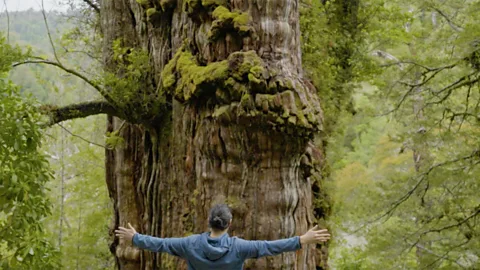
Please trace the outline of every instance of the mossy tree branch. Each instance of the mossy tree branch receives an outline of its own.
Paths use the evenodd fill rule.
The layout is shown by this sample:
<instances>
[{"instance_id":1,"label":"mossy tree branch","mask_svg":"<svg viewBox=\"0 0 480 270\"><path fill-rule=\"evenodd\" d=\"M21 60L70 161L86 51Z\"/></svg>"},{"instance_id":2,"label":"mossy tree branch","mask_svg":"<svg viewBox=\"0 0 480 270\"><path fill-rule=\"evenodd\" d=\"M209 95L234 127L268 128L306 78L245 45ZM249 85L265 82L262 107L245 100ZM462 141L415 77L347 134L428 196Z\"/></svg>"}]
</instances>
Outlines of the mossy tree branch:
<instances>
[{"instance_id":1,"label":"mossy tree branch","mask_svg":"<svg viewBox=\"0 0 480 270\"><path fill-rule=\"evenodd\" d=\"M47 125L49 126L68 120L80 118L84 118L89 116L101 114L108 114L106 115L121 117L120 113L109 103L105 101L91 101L93 102L88 102L69 105L64 107L58 107L46 105L39 108L44 114L49 116L50 120Z\"/></svg>"}]
</instances>

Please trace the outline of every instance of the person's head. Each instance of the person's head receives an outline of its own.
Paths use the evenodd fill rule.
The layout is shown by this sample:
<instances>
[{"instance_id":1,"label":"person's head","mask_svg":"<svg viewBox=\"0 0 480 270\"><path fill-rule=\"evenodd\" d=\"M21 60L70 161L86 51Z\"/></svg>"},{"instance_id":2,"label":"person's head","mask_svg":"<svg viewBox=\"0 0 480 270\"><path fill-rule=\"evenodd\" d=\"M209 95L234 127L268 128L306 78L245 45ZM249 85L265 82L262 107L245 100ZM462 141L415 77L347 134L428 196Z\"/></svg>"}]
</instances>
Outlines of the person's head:
<instances>
[{"instance_id":1,"label":"person's head","mask_svg":"<svg viewBox=\"0 0 480 270\"><path fill-rule=\"evenodd\" d=\"M232 220L232 216L231 212L229 208L226 204L217 204L210 209L209 220L209 226L212 230L217 231L223 231L229 228L230 225Z\"/></svg>"}]
</instances>

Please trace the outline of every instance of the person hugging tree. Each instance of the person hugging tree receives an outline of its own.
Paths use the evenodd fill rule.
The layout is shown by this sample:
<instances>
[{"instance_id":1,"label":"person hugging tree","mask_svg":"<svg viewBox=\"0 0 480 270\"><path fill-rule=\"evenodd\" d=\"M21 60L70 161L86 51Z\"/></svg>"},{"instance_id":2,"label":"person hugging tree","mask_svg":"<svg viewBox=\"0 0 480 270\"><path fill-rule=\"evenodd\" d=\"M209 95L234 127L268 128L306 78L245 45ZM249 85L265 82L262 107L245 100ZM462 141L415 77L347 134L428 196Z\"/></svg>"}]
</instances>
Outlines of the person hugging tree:
<instances>
[{"instance_id":1,"label":"person hugging tree","mask_svg":"<svg viewBox=\"0 0 480 270\"><path fill-rule=\"evenodd\" d=\"M228 230L232 223L232 214L228 206L224 204L219 204L210 209L209 218L208 222L211 231L182 238L159 238L140 234L128 223L129 228L119 227L115 232L116 236L131 243L136 247L154 252L165 252L172 255L180 257L186 260L189 270L212 270L221 269L242 270L246 259L259 258L266 256L274 256L282 253L295 251L302 248L303 245L310 244L315 244L328 241L330 239L330 235L326 229L318 229L318 225L308 231L302 235L289 238L271 241L251 241L228 236Z\"/></svg>"}]
</instances>

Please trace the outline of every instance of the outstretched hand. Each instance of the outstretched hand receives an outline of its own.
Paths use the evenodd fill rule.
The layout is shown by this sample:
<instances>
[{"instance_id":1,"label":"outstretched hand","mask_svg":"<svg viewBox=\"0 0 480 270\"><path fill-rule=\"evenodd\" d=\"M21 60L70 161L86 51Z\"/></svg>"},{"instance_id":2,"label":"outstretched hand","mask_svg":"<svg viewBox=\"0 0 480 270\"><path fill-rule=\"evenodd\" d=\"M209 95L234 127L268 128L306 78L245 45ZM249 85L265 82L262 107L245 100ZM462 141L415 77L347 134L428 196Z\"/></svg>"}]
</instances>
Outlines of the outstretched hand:
<instances>
[{"instance_id":1,"label":"outstretched hand","mask_svg":"<svg viewBox=\"0 0 480 270\"><path fill-rule=\"evenodd\" d=\"M128 223L129 229L123 227L119 227L119 229L117 230L115 230L115 235L121 239L125 240L129 242L132 242L133 238L133 236L137 233L130 223Z\"/></svg>"},{"instance_id":2,"label":"outstretched hand","mask_svg":"<svg viewBox=\"0 0 480 270\"><path fill-rule=\"evenodd\" d=\"M314 244L322 242L325 242L329 240L331 235L329 234L327 229L318 229L318 225L317 225L311 229L304 234L305 235L300 236L300 240L301 244Z\"/></svg>"}]
</instances>

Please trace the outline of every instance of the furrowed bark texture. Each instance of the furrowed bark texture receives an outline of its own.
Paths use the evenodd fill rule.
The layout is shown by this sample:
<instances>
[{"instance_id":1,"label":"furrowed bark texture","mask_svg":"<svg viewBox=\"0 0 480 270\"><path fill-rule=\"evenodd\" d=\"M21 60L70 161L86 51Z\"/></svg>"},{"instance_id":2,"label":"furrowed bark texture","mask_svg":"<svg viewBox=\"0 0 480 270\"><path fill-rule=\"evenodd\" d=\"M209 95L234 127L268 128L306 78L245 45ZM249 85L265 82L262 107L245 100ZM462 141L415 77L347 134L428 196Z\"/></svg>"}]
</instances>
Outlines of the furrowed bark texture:
<instances>
[{"instance_id":1,"label":"furrowed bark texture","mask_svg":"<svg viewBox=\"0 0 480 270\"><path fill-rule=\"evenodd\" d=\"M303 79L300 50L298 0L254 1L208 1L202 0L168 1L102 0L101 20L104 37L104 60L106 69L119 73L112 49L115 40L121 40L122 46L145 50L148 54L152 72L144 77L152 80L150 92L157 96L165 95L170 106L152 121L139 124L110 117L108 131L117 131L126 143L107 153L107 182L116 213L112 228L130 223L142 233L163 237L179 237L207 230L208 209L216 203L228 203L233 210L234 220L230 234L247 239L276 239L294 236L304 232L314 223L312 200L312 184L309 177L313 157L308 149L314 133L321 129L322 114L316 92L312 85ZM116 255L119 269L186 269L184 262L172 256L140 251L115 239L110 248ZM315 269L315 247L306 247L299 251L247 262L247 269Z\"/></svg>"}]
</instances>

